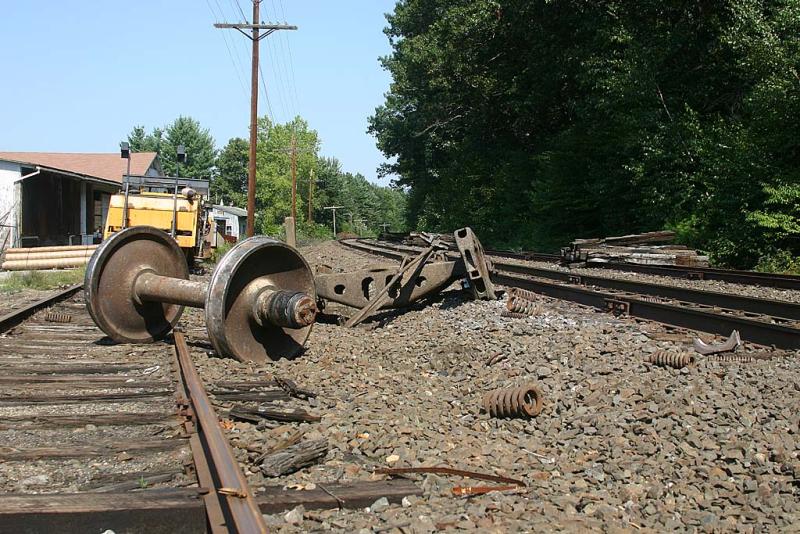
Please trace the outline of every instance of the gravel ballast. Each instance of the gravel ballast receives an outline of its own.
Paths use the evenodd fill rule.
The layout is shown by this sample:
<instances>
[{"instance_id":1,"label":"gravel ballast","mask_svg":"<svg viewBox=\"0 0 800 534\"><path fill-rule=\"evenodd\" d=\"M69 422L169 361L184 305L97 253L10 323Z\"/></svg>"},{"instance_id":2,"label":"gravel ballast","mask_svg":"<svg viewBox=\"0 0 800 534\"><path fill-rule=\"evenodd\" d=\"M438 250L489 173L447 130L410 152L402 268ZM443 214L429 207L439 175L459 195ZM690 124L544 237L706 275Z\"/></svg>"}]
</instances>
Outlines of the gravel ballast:
<instances>
[{"instance_id":1,"label":"gravel ballast","mask_svg":"<svg viewBox=\"0 0 800 534\"><path fill-rule=\"evenodd\" d=\"M319 484L387 478L372 473L374 467L443 466L523 479L528 488L464 498L453 496L452 487L493 484L451 476L413 475L425 493L396 504L379 501L365 510L298 510L266 517L274 531L329 530L348 532L425 532L447 528L494 532L546 530L689 531L789 531L800 518L800 462L799 453L800 395L797 352L766 351L771 358L745 364L711 362L697 355L697 365L679 370L653 366L643 360L656 350L691 351L692 336L657 324L610 316L572 303L541 298L538 314L524 319L501 318L504 302L473 302L455 286L425 307L381 313L353 330L327 323L315 325L302 357L263 364L247 364L213 356L202 332L202 312L188 309L185 317L195 360L205 381L250 380L275 374L319 393L312 401L295 399L285 404L323 416L319 423L225 423L253 488L281 484L296 492ZM279 478L266 478L253 463L258 450L268 449L299 430L303 440L328 439L329 453L319 464ZM489 390L535 383L544 394L543 411L533 419L493 419L481 409L481 398ZM393 262L327 242L300 250L312 265L327 264L336 272ZM327 313L353 314L353 309L329 305ZM742 350L766 354L763 348L745 346ZM217 403L221 413L231 404Z\"/></svg>"}]
</instances>

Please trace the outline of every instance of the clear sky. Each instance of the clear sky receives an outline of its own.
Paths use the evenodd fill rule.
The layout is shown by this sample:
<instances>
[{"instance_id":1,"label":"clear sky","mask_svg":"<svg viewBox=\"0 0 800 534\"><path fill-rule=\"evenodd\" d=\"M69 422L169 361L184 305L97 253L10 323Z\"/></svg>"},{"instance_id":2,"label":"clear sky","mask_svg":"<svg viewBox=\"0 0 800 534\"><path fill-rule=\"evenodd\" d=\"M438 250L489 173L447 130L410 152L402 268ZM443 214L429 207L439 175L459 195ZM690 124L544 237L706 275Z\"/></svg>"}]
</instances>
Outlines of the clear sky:
<instances>
[{"instance_id":1,"label":"clear sky","mask_svg":"<svg viewBox=\"0 0 800 534\"><path fill-rule=\"evenodd\" d=\"M46 0L42 2L0 0L0 151L114 152L134 125L162 126L180 115L191 115L212 133L219 149L233 136L247 137L249 120L250 41L235 30L213 29L213 22L242 22L239 5L249 19L252 14L252 0L147 0L112 2L105 0ZM262 88L259 98L259 115L270 113L280 123L299 113L321 134L323 156L337 156L346 171L359 172L376 182L376 167L385 160L367 131L367 118L381 102L391 80L377 59L391 51L386 37L384 13L392 11L395 0L262 0L261 20L298 25L299 31L279 31L261 41L261 56L270 104L269 109Z\"/></svg>"}]
</instances>

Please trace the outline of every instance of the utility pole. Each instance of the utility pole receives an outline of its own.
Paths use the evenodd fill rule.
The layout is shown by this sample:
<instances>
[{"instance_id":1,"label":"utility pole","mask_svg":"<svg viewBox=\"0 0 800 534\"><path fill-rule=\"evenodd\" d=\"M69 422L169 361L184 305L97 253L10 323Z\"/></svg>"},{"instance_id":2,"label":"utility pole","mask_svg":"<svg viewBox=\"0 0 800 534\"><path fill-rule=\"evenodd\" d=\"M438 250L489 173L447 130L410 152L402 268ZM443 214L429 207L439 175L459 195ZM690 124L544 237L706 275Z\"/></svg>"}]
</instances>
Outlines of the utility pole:
<instances>
[{"instance_id":1,"label":"utility pole","mask_svg":"<svg viewBox=\"0 0 800 534\"><path fill-rule=\"evenodd\" d=\"M313 198L314 176L314 172L313 167L310 171L309 183L308 204L308 222L313 224L312 203Z\"/></svg>"},{"instance_id":2,"label":"utility pole","mask_svg":"<svg viewBox=\"0 0 800 534\"><path fill-rule=\"evenodd\" d=\"M251 90L250 133L248 180L247 225L247 236L251 238L254 234L255 195L256 181L257 116L258 89L259 41L277 30L297 30L297 26L291 25L269 24L260 24L260 0L253 0L253 18L252 23L240 23L236 24L222 23L215 23L214 27L220 29L235 29L252 41ZM251 34L245 33L245 29L251 30ZM259 32L264 29L264 33Z\"/></svg>"},{"instance_id":3,"label":"utility pole","mask_svg":"<svg viewBox=\"0 0 800 534\"><path fill-rule=\"evenodd\" d=\"M386 234L387 232L387 228L391 225L387 223L383 223L379 226L381 226L383 230L383 234Z\"/></svg>"},{"instance_id":4,"label":"utility pole","mask_svg":"<svg viewBox=\"0 0 800 534\"><path fill-rule=\"evenodd\" d=\"M334 239L336 239L336 210L341 208L342 210L343 206L328 206L330 207L325 207L322 209L328 210L332 210L333 214L333 227Z\"/></svg>"},{"instance_id":5,"label":"utility pole","mask_svg":"<svg viewBox=\"0 0 800 534\"><path fill-rule=\"evenodd\" d=\"M296 195L297 191L296 168L296 158L297 154L296 145L296 138L293 133L291 140L291 161L292 183L291 210L291 214L292 218L296 221Z\"/></svg>"}]
</instances>

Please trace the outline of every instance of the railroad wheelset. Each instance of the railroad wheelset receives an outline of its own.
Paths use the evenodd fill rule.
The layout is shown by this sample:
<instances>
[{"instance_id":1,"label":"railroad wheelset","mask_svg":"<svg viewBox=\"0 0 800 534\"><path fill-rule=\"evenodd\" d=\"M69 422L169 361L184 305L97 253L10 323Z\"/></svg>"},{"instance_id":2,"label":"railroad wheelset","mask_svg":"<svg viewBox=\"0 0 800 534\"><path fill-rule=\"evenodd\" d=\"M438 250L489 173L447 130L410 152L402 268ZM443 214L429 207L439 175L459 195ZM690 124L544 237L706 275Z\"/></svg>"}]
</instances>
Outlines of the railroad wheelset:
<instances>
[{"instance_id":1,"label":"railroad wheelset","mask_svg":"<svg viewBox=\"0 0 800 534\"><path fill-rule=\"evenodd\" d=\"M213 272L210 282L190 281L186 260L176 242L169 234L151 227L137 226L118 232L99 246L87 265L84 287L88 311L98 326L114 341L128 343L143 343L163 339L180 319L185 306L203 308L209 337L217 353L243 361L261 361L295 356L301 352L311 330L317 312L315 281L309 265L295 249L275 239L258 236L237 243L222 259Z\"/></svg>"}]
</instances>

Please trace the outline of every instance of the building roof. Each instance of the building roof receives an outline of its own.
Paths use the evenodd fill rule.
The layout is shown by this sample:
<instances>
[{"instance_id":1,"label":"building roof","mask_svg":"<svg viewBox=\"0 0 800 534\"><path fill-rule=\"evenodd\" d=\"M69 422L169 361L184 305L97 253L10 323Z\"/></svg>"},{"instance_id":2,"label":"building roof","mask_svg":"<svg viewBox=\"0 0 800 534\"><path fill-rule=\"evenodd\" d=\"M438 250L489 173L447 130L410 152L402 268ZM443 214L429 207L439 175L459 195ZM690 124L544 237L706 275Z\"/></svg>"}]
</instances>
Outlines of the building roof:
<instances>
[{"instance_id":1,"label":"building roof","mask_svg":"<svg viewBox=\"0 0 800 534\"><path fill-rule=\"evenodd\" d=\"M127 171L127 161L120 157L119 152L109 153L64 153L42 152L0 152L0 159L28 165L46 167L102 179L121 183L123 176ZM144 175L153 164L157 156L157 152L142 152L140 153L131 153L131 174Z\"/></svg>"},{"instance_id":2,"label":"building roof","mask_svg":"<svg viewBox=\"0 0 800 534\"><path fill-rule=\"evenodd\" d=\"M213 205L213 209L229 213L239 217L247 217L247 212L245 209L233 206L217 205Z\"/></svg>"}]
</instances>

